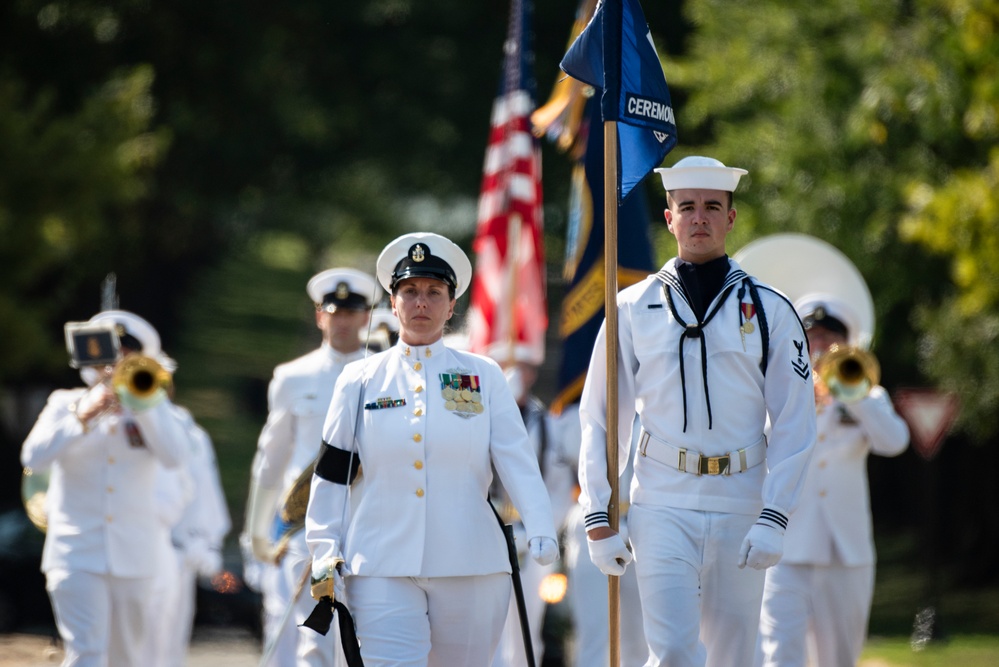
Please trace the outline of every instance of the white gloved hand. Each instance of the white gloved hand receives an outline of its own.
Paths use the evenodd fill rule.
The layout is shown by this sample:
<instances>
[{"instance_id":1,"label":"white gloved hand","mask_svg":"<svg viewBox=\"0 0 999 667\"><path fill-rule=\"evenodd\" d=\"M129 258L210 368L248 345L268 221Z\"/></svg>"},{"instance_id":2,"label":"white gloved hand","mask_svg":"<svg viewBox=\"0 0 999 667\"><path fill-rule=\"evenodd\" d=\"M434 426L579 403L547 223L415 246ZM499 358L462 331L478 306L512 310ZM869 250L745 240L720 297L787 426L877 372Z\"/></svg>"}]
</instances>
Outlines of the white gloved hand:
<instances>
[{"instance_id":1,"label":"white gloved hand","mask_svg":"<svg viewBox=\"0 0 999 667\"><path fill-rule=\"evenodd\" d=\"M537 536L531 538L528 543L528 546L531 557L540 565L545 566L552 564L559 558L559 548L557 542L549 537Z\"/></svg>"},{"instance_id":2,"label":"white gloved hand","mask_svg":"<svg viewBox=\"0 0 999 667\"><path fill-rule=\"evenodd\" d=\"M342 558L336 557L313 562L311 576L311 594L314 599L319 600L323 597L329 597L339 601L346 605L346 595L344 579L342 572L344 562Z\"/></svg>"},{"instance_id":3,"label":"white gloved hand","mask_svg":"<svg viewBox=\"0 0 999 667\"><path fill-rule=\"evenodd\" d=\"M600 540L593 540L587 539L587 543L591 560L606 576L620 576L625 573L627 564L634 558L620 534L616 534Z\"/></svg>"},{"instance_id":4,"label":"white gloved hand","mask_svg":"<svg viewBox=\"0 0 999 667\"><path fill-rule=\"evenodd\" d=\"M739 555L738 566L742 570L746 565L758 570L769 568L777 564L781 559L783 552L783 532L776 528L765 524L757 523L750 528L741 546Z\"/></svg>"},{"instance_id":5,"label":"white gloved hand","mask_svg":"<svg viewBox=\"0 0 999 667\"><path fill-rule=\"evenodd\" d=\"M213 549L204 539L192 538L183 548L185 565L194 571L199 575L209 577L214 576L222 571L222 558L220 553L217 549Z\"/></svg>"}]
</instances>

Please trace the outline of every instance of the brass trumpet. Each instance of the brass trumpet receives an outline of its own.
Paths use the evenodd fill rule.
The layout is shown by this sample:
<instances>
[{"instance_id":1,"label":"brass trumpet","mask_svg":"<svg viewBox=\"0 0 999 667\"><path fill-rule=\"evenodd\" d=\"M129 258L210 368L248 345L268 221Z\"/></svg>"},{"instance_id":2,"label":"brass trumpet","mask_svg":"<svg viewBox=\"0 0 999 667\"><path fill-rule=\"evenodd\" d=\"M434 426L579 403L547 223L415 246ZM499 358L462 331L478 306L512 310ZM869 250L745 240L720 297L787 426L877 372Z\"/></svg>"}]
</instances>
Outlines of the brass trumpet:
<instances>
[{"instance_id":1,"label":"brass trumpet","mask_svg":"<svg viewBox=\"0 0 999 667\"><path fill-rule=\"evenodd\" d=\"M845 403L855 402L867 396L871 389L880 382L880 365L874 355L858 347L832 345L815 363L815 372L834 398Z\"/></svg>"},{"instance_id":2,"label":"brass trumpet","mask_svg":"<svg viewBox=\"0 0 999 667\"><path fill-rule=\"evenodd\" d=\"M111 383L122 405L137 412L154 406L165 398L172 384L172 375L156 359L136 353L132 353L125 356L115 367L111 377Z\"/></svg>"}]
</instances>

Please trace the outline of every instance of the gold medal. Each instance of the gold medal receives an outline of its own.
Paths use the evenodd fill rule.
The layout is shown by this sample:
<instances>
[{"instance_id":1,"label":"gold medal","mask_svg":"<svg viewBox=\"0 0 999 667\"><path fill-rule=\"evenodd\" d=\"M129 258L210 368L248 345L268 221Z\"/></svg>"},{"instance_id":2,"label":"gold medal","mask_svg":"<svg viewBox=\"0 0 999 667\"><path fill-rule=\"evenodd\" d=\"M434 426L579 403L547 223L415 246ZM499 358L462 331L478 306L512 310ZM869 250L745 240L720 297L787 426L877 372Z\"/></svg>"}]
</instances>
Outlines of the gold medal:
<instances>
[{"instance_id":1,"label":"gold medal","mask_svg":"<svg viewBox=\"0 0 999 667\"><path fill-rule=\"evenodd\" d=\"M445 403L445 408L450 411L455 411L457 407L456 403L452 400L447 400Z\"/></svg>"},{"instance_id":2,"label":"gold medal","mask_svg":"<svg viewBox=\"0 0 999 667\"><path fill-rule=\"evenodd\" d=\"M484 406L479 402L471 403L472 411L477 414L481 414L484 410Z\"/></svg>"},{"instance_id":3,"label":"gold medal","mask_svg":"<svg viewBox=\"0 0 999 667\"><path fill-rule=\"evenodd\" d=\"M461 398L465 401L471 401L472 397L472 392L468 389L463 389L460 394Z\"/></svg>"},{"instance_id":4,"label":"gold medal","mask_svg":"<svg viewBox=\"0 0 999 667\"><path fill-rule=\"evenodd\" d=\"M455 397L455 393L453 389L449 386L442 389L442 395L446 401L451 401Z\"/></svg>"},{"instance_id":5,"label":"gold medal","mask_svg":"<svg viewBox=\"0 0 999 667\"><path fill-rule=\"evenodd\" d=\"M746 334L752 334L755 330L755 328L751 321L747 321L742 325L741 330Z\"/></svg>"},{"instance_id":6,"label":"gold medal","mask_svg":"<svg viewBox=\"0 0 999 667\"><path fill-rule=\"evenodd\" d=\"M480 404L482 399L481 396L481 392L476 391L471 393L471 401L476 404Z\"/></svg>"}]
</instances>

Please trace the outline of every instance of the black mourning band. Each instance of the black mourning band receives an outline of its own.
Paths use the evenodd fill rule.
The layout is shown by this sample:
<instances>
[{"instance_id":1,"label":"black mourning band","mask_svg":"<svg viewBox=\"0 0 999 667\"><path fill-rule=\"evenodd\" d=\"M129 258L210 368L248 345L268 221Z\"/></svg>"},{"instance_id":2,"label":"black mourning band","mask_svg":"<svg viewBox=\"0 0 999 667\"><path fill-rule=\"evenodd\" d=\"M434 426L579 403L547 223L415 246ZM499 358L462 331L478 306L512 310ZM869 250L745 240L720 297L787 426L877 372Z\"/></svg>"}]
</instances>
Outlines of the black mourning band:
<instances>
[{"instance_id":1,"label":"black mourning band","mask_svg":"<svg viewBox=\"0 0 999 667\"><path fill-rule=\"evenodd\" d=\"M359 456L324 443L315 466L315 474L328 482L345 485L351 484L356 477L360 464Z\"/></svg>"}]
</instances>

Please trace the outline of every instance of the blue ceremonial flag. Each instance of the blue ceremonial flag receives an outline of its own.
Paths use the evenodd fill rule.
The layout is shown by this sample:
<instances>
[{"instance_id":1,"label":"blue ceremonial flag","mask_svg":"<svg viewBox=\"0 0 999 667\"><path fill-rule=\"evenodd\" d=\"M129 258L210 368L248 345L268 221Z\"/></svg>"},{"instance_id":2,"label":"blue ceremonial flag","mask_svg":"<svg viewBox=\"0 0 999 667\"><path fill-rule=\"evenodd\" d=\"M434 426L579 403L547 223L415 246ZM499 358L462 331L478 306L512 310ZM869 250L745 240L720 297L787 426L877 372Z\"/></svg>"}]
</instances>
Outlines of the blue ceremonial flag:
<instances>
[{"instance_id":1,"label":"blue ceremonial flag","mask_svg":"<svg viewBox=\"0 0 999 667\"><path fill-rule=\"evenodd\" d=\"M603 135L601 124L599 100L595 96L587 100L578 140L585 145L585 150L574 168L565 272L569 285L563 298L559 326L559 335L563 343L558 375L558 392L551 404L552 412L559 413L567 406L579 400L596 336L605 315L604 292L605 272L604 261L605 247L603 173ZM636 283L656 271L649 234L649 214L645 194L639 188L639 193L620 204L618 210L617 278L621 288Z\"/></svg>"},{"instance_id":2,"label":"blue ceremonial flag","mask_svg":"<svg viewBox=\"0 0 999 667\"><path fill-rule=\"evenodd\" d=\"M561 69L571 77L602 90L601 107L602 121L618 121L618 199L621 203L653 168L658 167L677 142L677 132L670 95L660 61L646 21L638 0L602 0L588 25L569 48L560 64Z\"/></svg>"}]
</instances>

